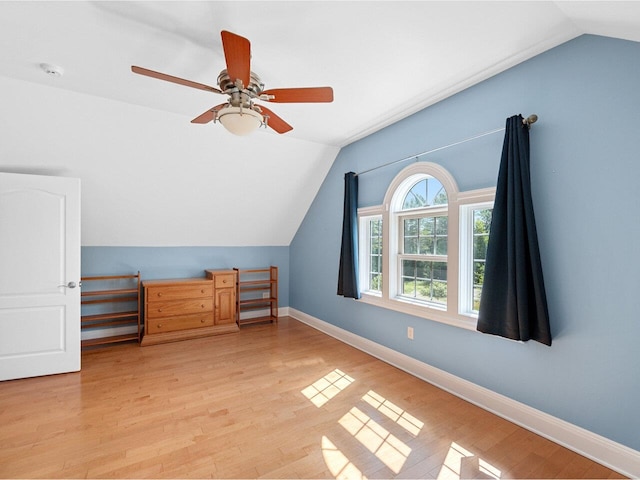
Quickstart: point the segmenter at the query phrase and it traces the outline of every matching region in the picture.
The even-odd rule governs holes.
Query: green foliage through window
[[[486,254],[487,250],[492,214],[492,209],[482,209],[480,210],[473,210],[473,281],[473,311],[479,311],[482,288],[484,281]]]
[[[442,183],[433,177],[429,176],[421,180],[414,185],[405,196],[403,203],[402,210],[440,205],[447,205],[448,201],[446,192]]]
[[[401,295],[438,304],[446,305],[447,297],[447,266],[446,262],[425,261],[417,260],[402,260],[402,278]]]
[[[378,218],[379,219],[374,219],[369,222],[369,283],[368,290],[381,292],[382,286],[382,220]]]

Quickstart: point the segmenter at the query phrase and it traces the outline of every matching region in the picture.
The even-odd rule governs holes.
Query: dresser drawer
[[[214,278],[215,288],[226,288],[235,287],[235,274],[216,274]]]
[[[176,316],[169,318],[157,318],[148,321],[148,331],[144,333],[151,335],[166,332],[185,330],[209,326],[214,326],[213,315],[210,311],[206,313]]]
[[[173,300],[168,302],[156,302],[150,303],[145,307],[147,308],[146,313],[147,318],[155,318],[176,316],[200,313],[209,312],[213,311],[213,298],[207,298],[204,299]]]
[[[170,300],[187,299],[210,298],[213,296],[213,282],[203,282],[202,284],[194,285],[179,285],[155,286],[147,287],[146,296],[148,302],[154,302]]]

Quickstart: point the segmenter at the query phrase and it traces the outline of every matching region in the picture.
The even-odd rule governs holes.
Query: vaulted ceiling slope
[[[84,244],[167,245],[288,245],[336,155],[339,148],[544,51],[586,32],[640,41],[640,2],[535,2],[263,1],[20,2],[0,1],[0,75],[2,79],[3,124],[14,137],[1,149],[0,169],[18,171],[46,171],[79,176],[90,190],[83,197]],[[137,65],[214,86],[224,63],[220,30],[229,30],[251,40],[252,68],[269,88],[331,85],[335,91],[333,104],[274,104],[269,107],[295,128],[283,136],[264,129],[247,138],[234,138],[219,125],[190,125],[189,120],[225,100],[218,95],[132,74],[129,66]],[[156,202],[167,208],[164,214],[184,228],[183,232],[152,237],[147,232],[161,225],[163,216],[144,205]],[[211,213],[211,205],[224,205],[234,211],[233,234],[222,232],[230,217]],[[38,66],[43,62],[59,65],[65,70],[62,77],[47,76]],[[110,234],[101,225],[117,219],[130,236]],[[199,228],[194,224],[205,215],[216,227]],[[143,219],[154,220],[145,231],[136,225]],[[105,196],[117,197],[116,206],[109,205]],[[136,205],[135,214],[125,206]]]

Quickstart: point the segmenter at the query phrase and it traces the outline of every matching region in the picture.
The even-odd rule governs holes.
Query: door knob
[[[67,283],[69,284],[57,286],[59,287],[70,288],[72,289],[77,287],[77,284],[75,282],[71,281]]]

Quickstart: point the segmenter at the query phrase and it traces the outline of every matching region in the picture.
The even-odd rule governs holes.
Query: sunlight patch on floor
[[[354,465],[350,461],[326,436],[322,436],[322,451],[324,460],[332,474],[337,479],[360,479],[365,480],[367,477]]]
[[[417,436],[424,425],[425,424],[404,410],[397,406],[374,391],[370,390],[363,398],[364,401],[396,423],[414,436]]]
[[[411,448],[392,434],[357,407],[353,407],[349,412],[340,419],[338,423],[342,426],[356,439],[388,467],[395,473],[399,473],[406,460],[411,452]]]
[[[302,394],[313,403],[316,407],[320,408],[355,381],[350,376],[338,369],[334,370],[301,391]]]
[[[483,479],[500,479],[501,471],[485,461],[481,459],[455,442],[452,442],[443,464],[437,477],[438,480],[458,480],[466,478]]]

